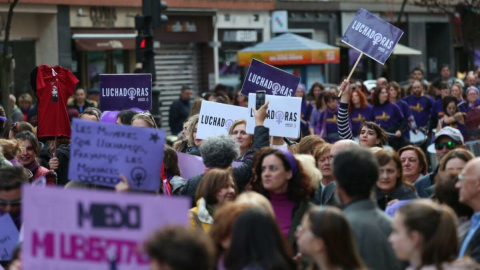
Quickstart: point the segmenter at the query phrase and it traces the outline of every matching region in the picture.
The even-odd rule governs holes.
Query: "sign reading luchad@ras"
[[[300,134],[301,106],[301,97],[289,97],[266,95],[265,101],[270,101],[267,112],[267,117],[264,123],[264,126],[270,129],[270,135],[275,136],[291,138],[298,138]],[[249,114],[247,120],[247,134],[254,134],[255,122],[253,110],[255,108],[256,94],[250,93],[248,105]]]
[[[391,54],[403,34],[403,31],[366,10],[362,8],[356,12],[356,14],[354,18],[344,34],[341,41],[362,52],[379,63],[384,64]]]
[[[158,190],[160,183],[160,171],[162,162],[165,139],[165,131],[158,129],[128,126],[74,119],[72,129],[72,136],[70,152],[69,173],[69,179],[104,186],[115,186],[120,180],[120,173],[126,176],[132,189],[149,190]]]
[[[241,94],[247,95],[250,93],[254,93],[258,90],[265,90],[267,94],[271,95],[288,96],[294,96],[296,90],[300,81],[300,78],[282,70],[262,62],[253,58],[243,84]]]
[[[23,186],[23,201],[22,208],[24,225],[23,229],[22,264],[23,269],[42,270],[71,269],[81,269],[98,270],[110,269],[110,260],[114,259],[118,270],[149,270],[149,260],[147,255],[143,253],[141,247],[145,240],[157,229],[168,224],[184,226],[188,224],[187,212],[190,204],[190,200],[183,198],[160,197],[146,194],[120,194],[106,191],[52,188],[43,189],[29,186]]]
[[[211,136],[222,134],[226,134],[227,135],[233,123],[237,120],[246,119],[248,115],[248,109],[244,107],[224,104],[214,102],[204,101],[203,100],[199,117],[197,132],[197,138],[202,139],[206,139]]]
[[[100,100],[99,104],[102,111],[107,111],[120,110],[134,108],[138,108],[144,110],[151,110],[152,106],[152,81],[151,74],[100,74],[100,81],[99,85],[100,89]]]

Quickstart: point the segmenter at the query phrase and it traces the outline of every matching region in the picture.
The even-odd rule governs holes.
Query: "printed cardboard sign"
[[[150,269],[148,256],[141,251],[142,245],[151,234],[159,228],[166,225],[181,225],[186,226],[188,222],[188,210],[190,203],[189,199],[184,198],[162,197],[146,194],[120,194],[112,192],[94,190],[47,188],[40,188],[24,186],[23,191],[23,204],[24,238],[22,249],[22,268],[31,270],[82,269],[98,270],[113,269],[125,270]],[[111,260],[115,263],[116,268],[111,268]]]
[[[206,101],[202,101],[201,111],[200,111],[196,137],[200,139],[206,139],[209,137],[217,135],[222,134],[228,135],[230,128],[235,121],[242,119],[246,119],[248,115],[248,109],[244,107],[224,104],[220,103]]]
[[[112,111],[133,108],[138,108],[144,110],[151,110],[152,106],[152,81],[151,74],[100,74],[99,90],[100,92],[100,100],[99,104],[101,111]]]
[[[341,39],[341,41],[362,52],[371,58],[383,65],[389,57],[403,34],[403,31],[366,10],[361,8],[357,13]]]
[[[270,135],[275,136],[291,138],[298,138],[300,133],[301,107],[301,97],[289,97],[266,95],[265,102],[270,101],[267,113],[267,118],[263,124],[270,129]],[[247,133],[253,134],[255,125],[255,121],[253,113],[253,109],[255,108],[255,102],[256,94],[250,93],[248,107],[250,115],[247,119]]]
[[[267,64],[253,58],[243,84],[241,94],[247,95],[250,93],[254,93],[259,90],[265,90],[267,94],[271,95],[290,96],[294,96],[300,80],[300,78],[273,66]]]

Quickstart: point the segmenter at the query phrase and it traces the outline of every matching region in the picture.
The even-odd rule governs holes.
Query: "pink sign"
[[[118,270],[149,269],[149,260],[146,254],[141,252],[141,245],[156,229],[167,224],[188,225],[188,219],[187,212],[190,204],[189,199],[160,197],[155,195],[135,194],[119,194],[113,192],[51,188],[40,188],[24,186],[22,211],[24,224],[24,242],[22,248],[22,261],[23,269],[40,269],[44,270],[65,269],[110,269],[111,260],[115,261]]]

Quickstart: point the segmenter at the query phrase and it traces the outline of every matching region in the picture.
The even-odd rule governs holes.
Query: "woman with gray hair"
[[[238,145],[232,136],[222,135],[211,137],[203,141],[199,148],[200,153],[207,171],[214,168],[227,169],[231,166],[234,160],[238,157],[240,153]],[[255,114],[255,124],[253,148],[254,152],[264,147],[269,147],[269,129],[263,126],[265,120],[267,115],[268,102],[258,110],[254,110]],[[243,164],[237,167],[233,168],[233,176],[239,191],[240,192],[244,190],[252,175],[253,155],[246,158]],[[189,179],[183,189],[180,195],[186,195],[191,197],[193,201],[197,188],[204,174],[200,174]]]

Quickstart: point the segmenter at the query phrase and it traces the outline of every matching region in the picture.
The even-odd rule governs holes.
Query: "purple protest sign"
[[[205,167],[204,163],[202,158],[198,156],[186,154],[185,153],[177,152],[178,159],[178,163],[181,173],[181,177],[188,180],[189,179],[194,176],[201,174],[203,174]],[[233,169],[234,168],[240,166],[245,163],[241,162],[236,162],[235,160],[232,164]]]
[[[165,139],[165,131],[157,129],[88,121],[73,119],[72,136],[70,151],[69,179],[104,186],[114,186],[120,181],[119,174],[125,175],[129,181],[132,189],[149,190],[158,191],[160,184],[160,177]]]
[[[294,95],[300,81],[300,78],[273,66],[264,63],[253,58],[243,84],[241,94],[247,95],[250,93],[254,93],[258,90],[265,90],[267,94],[271,95],[292,96]]]
[[[0,216],[0,261],[10,261],[12,258],[13,252],[15,248],[19,242],[19,232],[12,219],[8,213]]]
[[[99,85],[100,89],[100,99],[99,106],[102,111],[112,111],[132,108],[133,107],[139,108],[143,110],[151,110],[152,106],[152,83],[151,74],[100,74],[100,81]]]
[[[344,34],[341,41],[362,52],[371,58],[383,65],[389,57],[403,34],[403,31],[362,8],[357,13]]]
[[[117,269],[126,270],[149,270],[149,259],[141,250],[142,244],[157,229],[168,224],[186,226],[188,222],[188,210],[190,203],[189,199],[162,197],[146,194],[122,194],[111,192],[92,190],[48,188],[43,189],[24,186],[22,211],[24,223],[24,239],[22,249],[22,269],[31,269],[53,270],[58,269],[80,269],[99,270],[110,269],[110,259],[115,257]]]

